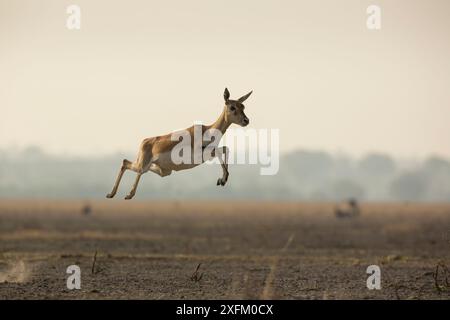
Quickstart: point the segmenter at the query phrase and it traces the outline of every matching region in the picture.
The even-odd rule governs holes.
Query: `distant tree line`
[[[136,199],[254,199],[337,201],[352,198],[364,201],[450,201],[450,163],[448,159],[435,156],[414,164],[397,161],[387,154],[375,153],[369,154],[360,159],[318,151],[297,150],[281,156],[279,173],[274,176],[260,176],[258,165],[230,165],[230,177],[226,188],[216,186],[217,179],[221,174],[220,165],[203,165],[188,171],[175,172],[170,176],[163,178],[151,173],[144,175]],[[79,198],[83,199],[102,198],[110,191],[123,158],[133,158],[133,154],[112,154],[93,158],[49,155],[35,146],[22,150],[0,150],[0,198]],[[123,196],[130,190],[135,173],[127,172],[120,187],[120,196]]]

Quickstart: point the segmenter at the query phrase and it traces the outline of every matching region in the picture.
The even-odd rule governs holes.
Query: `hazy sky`
[[[88,154],[137,149],[142,138],[162,134],[192,125],[193,121],[213,122],[223,109],[223,88],[228,87],[234,99],[254,89],[245,106],[253,128],[280,128],[281,149],[307,148],[343,151],[356,155],[373,150],[388,152],[394,155],[419,157],[434,153],[450,157],[450,0],[424,0],[368,1],[354,0],[266,1],[258,0],[122,1],[62,0],[46,1],[0,0],[0,147],[38,145],[54,153]],[[382,12],[382,30],[372,32],[366,28],[366,8],[371,4],[380,5]],[[81,6],[81,30],[71,31],[66,28],[67,8],[71,3]]]

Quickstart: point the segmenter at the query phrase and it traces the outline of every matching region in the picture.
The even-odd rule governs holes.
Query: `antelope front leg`
[[[226,183],[228,179],[229,174],[228,169],[228,155],[229,151],[227,147],[225,146],[216,150],[218,150],[218,152],[217,156],[222,167],[223,171],[223,176],[217,180],[217,185],[219,185],[224,186]],[[222,158],[222,153],[224,156],[224,161]]]
[[[125,159],[124,159],[120,170],[113,188],[111,192],[112,193],[107,194],[106,198],[113,198],[117,192],[120,182],[125,171],[130,168],[131,162]]]
[[[136,192],[139,181],[142,174],[143,173],[137,173],[137,176],[132,189],[129,194],[125,197],[125,200],[129,200],[133,198]]]

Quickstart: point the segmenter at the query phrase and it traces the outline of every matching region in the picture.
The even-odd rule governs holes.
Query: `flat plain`
[[[145,202],[116,200],[104,201],[0,200],[0,299],[450,299],[449,275],[446,268],[450,268],[450,204],[415,204],[411,203],[387,204],[363,203],[359,217],[338,218],[334,215],[334,203],[324,203],[209,201],[196,202],[176,201],[151,201]],[[68,290],[66,267],[75,264],[81,268],[81,290]],[[381,290],[369,290],[366,285],[368,265],[379,265],[381,272]]]

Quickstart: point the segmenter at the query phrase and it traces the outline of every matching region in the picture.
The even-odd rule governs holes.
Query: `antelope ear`
[[[249,92],[249,93],[245,95],[238,99],[239,102],[242,103],[252,94],[252,91]]]
[[[224,98],[226,102],[229,100],[230,96],[230,94],[227,88],[225,88],[224,94]]]

